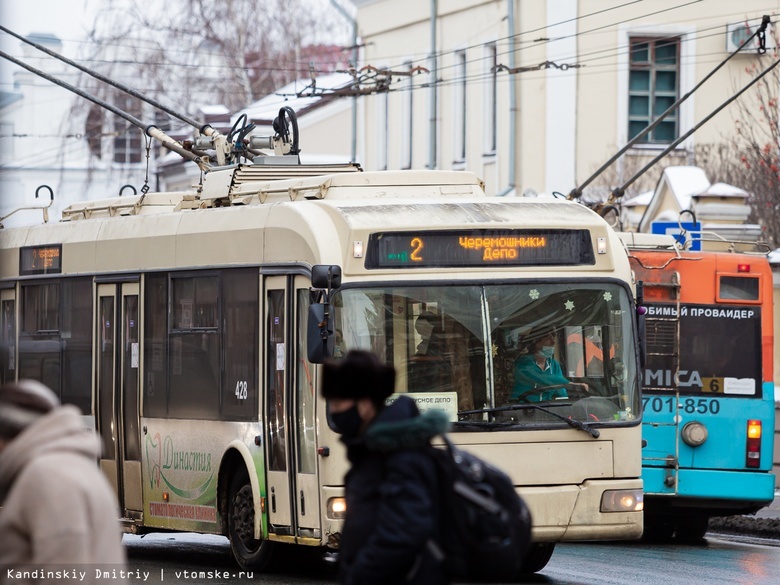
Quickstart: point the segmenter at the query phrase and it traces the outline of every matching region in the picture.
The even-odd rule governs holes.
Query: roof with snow
[[[694,166],[667,166],[662,172],[657,184],[650,202],[638,226],[640,232],[650,232],[651,222],[659,220],[674,220],[680,211],[690,209],[692,196],[709,188],[711,184],[702,168]]]
[[[280,108],[284,106],[291,107],[299,116],[308,109],[315,107],[324,102],[330,101],[333,97],[329,92],[333,90],[342,89],[351,85],[354,80],[353,76],[347,73],[333,73],[316,77],[314,81],[308,78],[297,80],[287,85],[251,104],[247,107],[233,114],[232,120],[236,120],[241,114],[246,114],[250,121],[270,124],[277,116]],[[307,97],[296,97],[302,93]]]
[[[691,197],[708,189],[711,185],[704,170],[699,167],[693,166],[669,166],[664,169],[659,185],[665,180],[670,190],[677,200],[681,209],[690,209]]]
[[[727,184],[719,182],[712,185],[703,191],[692,195],[695,197],[706,196],[735,197],[744,199],[745,197],[750,196],[748,192],[740,188]]]
[[[643,193],[639,194],[632,198],[622,203],[622,207],[633,207],[637,206],[648,205],[652,199],[654,192],[652,191],[648,191]]]
[[[204,115],[221,115],[229,113],[229,109],[224,105],[208,105],[200,106],[199,109]]]

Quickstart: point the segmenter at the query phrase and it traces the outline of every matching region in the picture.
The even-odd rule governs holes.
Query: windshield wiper
[[[593,428],[588,424],[575,419],[569,418],[536,404],[531,403],[505,406],[464,411],[459,411],[458,415],[466,415],[490,413],[519,410],[523,410],[531,408],[539,410],[561,420],[573,428],[579,430],[586,432],[596,439],[600,436],[600,430]]]

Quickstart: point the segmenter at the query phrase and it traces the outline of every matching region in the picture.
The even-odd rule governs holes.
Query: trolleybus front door
[[[280,535],[294,535],[293,531],[290,492],[290,467],[289,444],[288,365],[288,319],[286,287],[287,277],[281,276],[274,276],[265,278],[265,301],[264,356],[263,365],[265,384],[263,416],[266,433],[265,445],[266,449],[267,505],[270,531]]]
[[[0,290],[0,384],[4,384],[15,381],[16,371],[16,336],[15,313],[15,289]]]
[[[135,282],[98,284],[96,324],[98,328],[96,338],[100,341],[97,350],[97,425],[103,444],[103,453],[100,466],[115,488],[120,505],[120,512],[124,518],[138,518],[143,510],[140,451],[139,418],[140,317],[139,310],[139,284]]]
[[[298,275],[294,281],[295,311],[296,320],[294,326],[295,343],[294,396],[293,400],[294,440],[293,448],[295,472],[295,493],[298,530],[298,536],[320,539],[320,512],[315,409],[316,399],[316,386],[314,378],[314,368],[307,358],[306,344],[307,332],[307,319],[310,302],[310,281]]]
[[[287,535],[297,538],[320,538],[319,496],[316,466],[315,387],[312,377],[312,367],[306,359],[305,344],[305,330],[309,299],[308,281],[301,277],[272,276],[265,279],[264,371],[265,385],[263,414],[266,432],[267,492],[270,529],[278,535]]]

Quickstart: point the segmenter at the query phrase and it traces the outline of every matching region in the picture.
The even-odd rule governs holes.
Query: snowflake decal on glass
[[[603,297],[604,300],[608,302],[612,300],[612,294],[609,292],[604,292]]]
[[[570,311],[573,311],[574,309],[574,304],[571,300],[568,300],[564,303],[566,310]]]
[[[529,295],[533,300],[537,300],[540,296],[540,294],[538,290],[536,289],[532,289],[529,293]]]

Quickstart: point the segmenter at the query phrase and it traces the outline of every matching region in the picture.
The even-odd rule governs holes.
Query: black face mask
[[[336,413],[329,412],[330,427],[336,432],[347,438],[352,438],[358,435],[363,421],[359,413],[356,405],[342,412]]]

